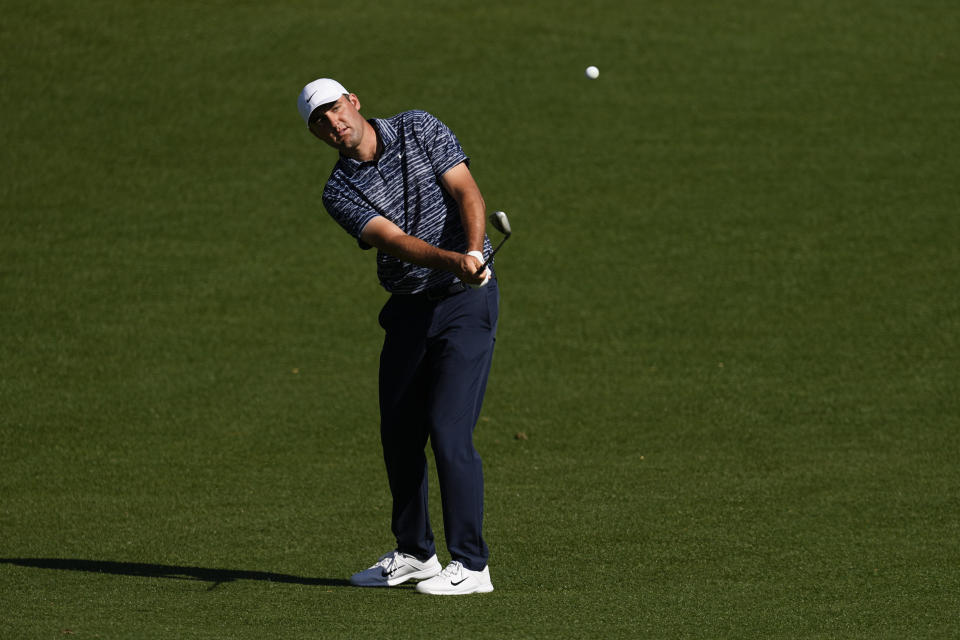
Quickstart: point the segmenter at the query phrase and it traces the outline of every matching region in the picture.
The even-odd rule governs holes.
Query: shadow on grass
[[[193,580],[212,583],[211,590],[222,584],[242,580],[250,580],[296,584],[312,586],[324,586],[335,587],[350,586],[348,580],[324,578],[313,578],[268,572],[207,568],[197,567],[94,560],[47,558],[0,558],[0,563],[34,568],[76,571],[155,578]]]

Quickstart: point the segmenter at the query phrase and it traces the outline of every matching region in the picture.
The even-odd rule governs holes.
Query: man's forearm
[[[441,182],[444,188],[456,201],[459,209],[461,222],[465,235],[467,245],[465,251],[483,251],[486,223],[486,213],[484,199],[472,176],[466,163],[462,163],[445,172],[441,178]]]
[[[481,261],[472,256],[442,249],[428,243],[414,236],[405,233],[393,223],[383,217],[378,216],[369,222],[361,233],[361,239],[368,244],[389,255],[409,263],[452,273],[465,282],[472,283],[480,281],[475,272],[481,265]]]
[[[378,239],[371,244],[380,250],[405,262],[444,271],[455,271],[461,254],[441,249],[422,240],[412,235],[402,234],[404,235],[392,235]]]
[[[467,242],[467,251],[483,251],[486,224],[485,213],[485,203],[479,191],[468,192],[458,203],[460,209],[461,219]]]

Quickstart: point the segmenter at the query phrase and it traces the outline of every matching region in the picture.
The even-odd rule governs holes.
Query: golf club
[[[504,235],[503,238],[487,259],[481,266],[476,273],[478,275],[482,274],[489,264],[493,259],[495,255],[509,238],[512,232],[509,221],[506,214],[502,211],[495,211],[490,216],[490,221],[494,228]]]

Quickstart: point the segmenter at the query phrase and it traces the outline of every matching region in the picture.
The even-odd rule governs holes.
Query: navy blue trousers
[[[379,377],[382,447],[393,501],[392,528],[399,551],[425,559],[436,553],[428,506],[428,468],[425,450],[428,439],[433,450],[441,496],[445,538],[450,556],[472,570],[483,570],[490,554],[482,535],[483,509],[483,477],[481,459],[473,444],[473,432],[480,413],[492,359],[499,311],[499,293],[495,278],[485,287],[467,290],[439,301],[431,301],[422,295],[391,295],[378,317],[385,334]]]

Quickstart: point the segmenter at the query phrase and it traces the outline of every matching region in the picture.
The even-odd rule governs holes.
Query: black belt
[[[424,291],[419,294],[423,296],[428,300],[432,302],[440,301],[467,290],[467,285],[461,281],[458,281],[453,283],[441,285]]]

